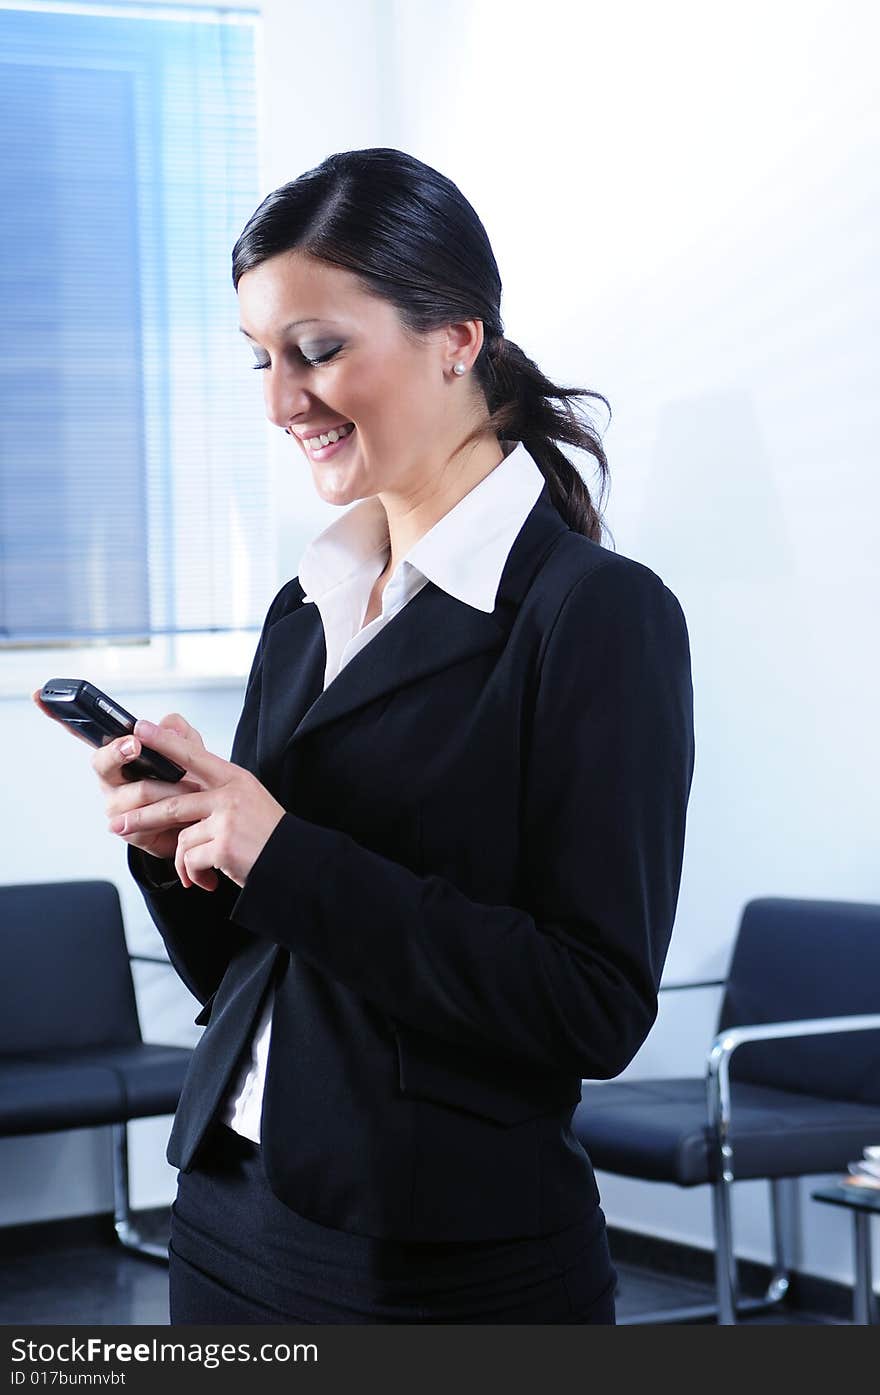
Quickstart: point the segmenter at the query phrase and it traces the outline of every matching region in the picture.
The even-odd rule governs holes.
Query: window
[[[117,671],[164,672],[178,660],[186,635],[201,643],[201,665],[217,636],[241,637],[235,668],[245,673],[266,607],[277,586],[271,520],[268,436],[258,382],[246,369],[230,272],[232,245],[259,200],[255,62],[257,16],[250,12],[79,5],[0,10],[0,128],[2,345],[0,349],[0,648],[52,651],[82,651],[94,674],[97,653],[113,649]]]

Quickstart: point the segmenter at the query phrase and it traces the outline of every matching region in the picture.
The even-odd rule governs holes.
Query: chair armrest
[[[864,1030],[880,1030],[880,1014],[854,1014],[843,1016],[797,1020],[732,1027],[718,1034],[714,1040],[707,1057],[706,1081],[709,1122],[724,1181],[733,1181],[732,1150],[729,1139],[731,1112],[729,1070],[731,1057],[738,1047],[748,1042],[836,1034]]]

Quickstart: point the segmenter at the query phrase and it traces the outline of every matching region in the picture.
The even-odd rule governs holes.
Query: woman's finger
[[[203,788],[199,782],[184,777],[178,782],[145,779],[134,782],[125,781],[120,784],[106,785],[108,796],[105,806],[105,812],[108,820],[145,805],[153,804],[177,794],[199,792]]]
[[[183,737],[169,727],[161,727],[139,718],[135,728],[135,735],[151,748],[177,762],[189,773],[204,781],[206,787],[218,787],[227,783],[234,768],[227,760],[207,751],[202,742],[192,737]]]
[[[95,750],[91,760],[92,766],[101,779],[113,781],[114,773],[118,777],[121,766],[133,759],[140,753],[141,744],[137,737],[125,736],[116,738]]]
[[[200,733],[180,713],[174,712],[164,716],[158,724],[160,728],[166,729],[195,742],[204,748],[204,742]]]
[[[194,884],[205,890],[214,891],[218,883],[212,854],[213,840],[209,819],[186,828],[179,836],[175,860],[176,873],[185,888]]]
[[[149,833],[197,822],[209,816],[213,810],[213,799],[207,791],[197,790],[192,792],[180,794],[176,792],[169,797],[161,798],[154,803],[141,804],[110,818],[109,831],[124,835]]]
[[[137,736],[130,734],[116,738],[95,750],[92,757],[92,766],[101,779],[106,780],[116,789],[122,780],[121,767],[140,755],[142,743]],[[159,724],[204,748],[204,743],[198,731],[179,713],[170,713]],[[166,785],[174,782],[151,781],[152,784]],[[124,782],[136,788],[143,782]],[[204,788],[204,781],[197,780],[196,788]],[[33,695],[37,701],[39,689]],[[45,712],[49,710],[39,704]],[[191,775],[189,779],[198,779]],[[151,794],[150,799],[156,797]]]

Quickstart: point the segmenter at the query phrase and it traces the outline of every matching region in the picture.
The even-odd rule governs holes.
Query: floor
[[[59,1240],[55,1234],[35,1242],[32,1229],[26,1246],[12,1237],[6,1240],[0,1258],[0,1324],[45,1324],[168,1325],[167,1270],[162,1264],[127,1253],[116,1241],[108,1217],[101,1231],[83,1236],[80,1231]],[[616,1305],[618,1321],[638,1320],[638,1315],[712,1300],[710,1286],[683,1278],[678,1274],[664,1274],[614,1259],[619,1279]],[[750,1325],[843,1324],[845,1319],[819,1313],[792,1310],[747,1314],[742,1321]],[[137,1218],[144,1237],[164,1243],[167,1239],[167,1213],[157,1212]]]
[[[714,1302],[714,1294],[709,1285],[685,1280],[676,1275],[664,1275],[636,1266],[616,1263],[619,1279],[616,1308],[618,1322],[630,1322],[647,1313],[654,1314],[676,1307]],[[790,1307],[785,1310],[773,1310],[746,1313],[740,1320],[743,1325],[840,1325],[844,1320],[830,1315],[799,1310]],[[714,1318],[692,1319],[691,1321],[714,1322]]]

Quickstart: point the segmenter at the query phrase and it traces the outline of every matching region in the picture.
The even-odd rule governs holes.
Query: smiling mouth
[[[302,443],[312,458],[321,461],[329,458],[344,449],[356,432],[356,427],[351,423],[346,423],[347,428],[344,435],[339,435],[336,429],[323,438],[319,436],[305,440]],[[331,436],[337,436],[336,440],[327,438]],[[322,444],[322,439],[326,440],[326,444]]]

